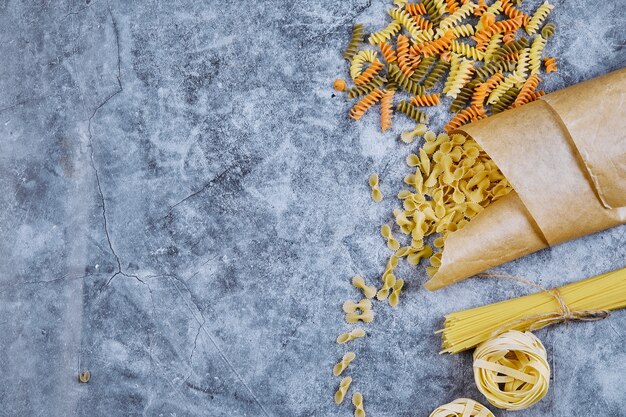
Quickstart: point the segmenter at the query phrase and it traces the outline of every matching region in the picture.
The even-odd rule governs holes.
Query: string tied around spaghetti
[[[486,273],[477,275],[482,277],[501,278],[511,279],[520,283],[535,287],[551,296],[558,303],[559,311],[526,316],[516,320],[505,323],[492,332],[490,338],[497,336],[506,331],[516,329],[520,324],[530,323],[527,328],[532,331],[542,328],[549,325],[569,321],[598,321],[609,317],[611,313],[607,310],[576,310],[572,311],[564,299],[560,291],[556,288],[549,290],[537,283],[507,274],[492,274]]]

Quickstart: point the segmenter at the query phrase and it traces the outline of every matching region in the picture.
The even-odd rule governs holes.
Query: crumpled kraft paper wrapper
[[[536,101],[465,126],[453,133],[462,132],[472,137],[491,157],[507,178],[515,190],[483,210],[462,229],[449,235],[446,241],[439,270],[424,286],[430,290],[439,289],[493,267],[553,245],[625,223],[626,217],[626,68],[547,95]]]

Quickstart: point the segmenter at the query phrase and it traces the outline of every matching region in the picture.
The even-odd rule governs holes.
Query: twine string
[[[490,336],[490,339],[506,331],[514,329],[518,326],[528,323],[528,329],[533,331],[549,325],[569,321],[596,321],[604,319],[610,316],[610,311],[606,310],[571,310],[558,288],[548,289],[534,282],[521,278],[506,274],[494,274],[487,273],[476,275],[483,277],[511,279],[520,283],[534,287],[550,295],[558,304],[559,310],[554,312],[544,313],[526,316],[519,319],[507,322],[495,329]]]

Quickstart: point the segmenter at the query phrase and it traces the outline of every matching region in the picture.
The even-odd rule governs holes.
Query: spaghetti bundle
[[[457,353],[466,350],[509,330],[533,330],[566,320],[594,320],[606,317],[602,312],[626,307],[626,268],[618,270],[558,288],[558,297],[549,291],[542,291],[534,294],[450,314],[445,317],[444,329],[440,330],[442,334],[442,352]]]

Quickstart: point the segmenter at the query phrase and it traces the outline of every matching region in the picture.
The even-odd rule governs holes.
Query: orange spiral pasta
[[[534,94],[534,98],[535,100],[543,96],[545,96],[546,92],[542,90],[538,90],[533,93]]]
[[[516,37],[515,35],[515,31],[506,31],[503,36],[502,40],[504,44],[508,44],[514,41],[515,41]]]
[[[412,98],[411,103],[416,106],[434,106],[440,104],[440,94],[438,93],[436,94],[430,94],[419,95]]]
[[[489,12],[485,13],[484,12],[480,18],[480,22],[482,26],[483,29],[485,29],[492,25],[496,22],[496,17],[493,13]]]
[[[557,65],[556,58],[552,57],[548,57],[544,58],[544,64],[546,73],[557,72]]]
[[[431,29],[433,25],[432,26],[432,22],[431,22],[420,15],[413,15],[412,18],[416,26],[423,30]]]
[[[355,105],[350,111],[349,115],[353,120],[358,121],[365,113],[370,108],[377,102],[382,98],[383,94],[381,90],[376,88],[366,95],[358,102]]]
[[[473,12],[474,16],[480,17],[481,16],[486,12],[488,7],[485,0],[479,0],[477,5],[478,6],[474,8]]]
[[[474,35],[474,40],[479,43],[484,42],[488,42],[492,36],[498,33],[518,30],[522,24],[522,17],[518,16],[516,18],[499,21],[479,32]]]
[[[423,3],[416,3],[412,4],[406,4],[405,7],[405,11],[410,14],[414,16],[427,14],[427,13],[426,9]]]
[[[390,44],[385,42],[381,42],[379,45],[382,54],[384,58],[387,63],[394,62],[397,60],[396,54],[393,48]]]
[[[447,31],[444,36],[440,38],[430,42],[426,42],[418,46],[419,51],[426,57],[432,56],[441,52],[448,49],[452,41],[456,37],[452,31]]]
[[[371,81],[383,67],[383,65],[377,58],[370,66],[357,77],[354,81],[357,86],[363,85]]]
[[[510,19],[514,19],[518,17],[522,17],[522,24],[527,25],[530,18],[529,15],[514,7],[511,0],[502,0],[502,9],[504,14]]]
[[[451,14],[453,14],[458,8],[458,4],[456,0],[446,0],[446,4],[448,12]]]
[[[409,38],[404,35],[400,35],[397,39],[397,58],[398,66],[403,74],[408,77],[412,76],[415,66],[419,65],[419,56],[412,58],[409,54],[410,47],[409,46]]]
[[[536,99],[534,93],[537,87],[541,80],[538,75],[534,74],[529,77],[524,83],[517,97],[512,105],[513,108],[518,107],[532,101]]]
[[[444,50],[440,55],[440,59],[443,61],[447,62],[451,62],[451,51],[449,50]]]
[[[485,101],[487,97],[494,88],[504,80],[504,76],[501,72],[497,72],[490,77],[484,82],[479,84],[475,89],[471,101],[471,106],[477,109],[482,109]]]
[[[392,107],[393,103],[393,98],[395,93],[394,89],[384,90],[381,100],[380,124],[382,132],[384,132],[392,127],[392,123],[393,111]]]
[[[444,127],[444,131],[447,132],[457,129],[471,121],[478,120],[487,117],[484,109],[479,109],[472,107],[468,107],[460,112],[451,119]]]

